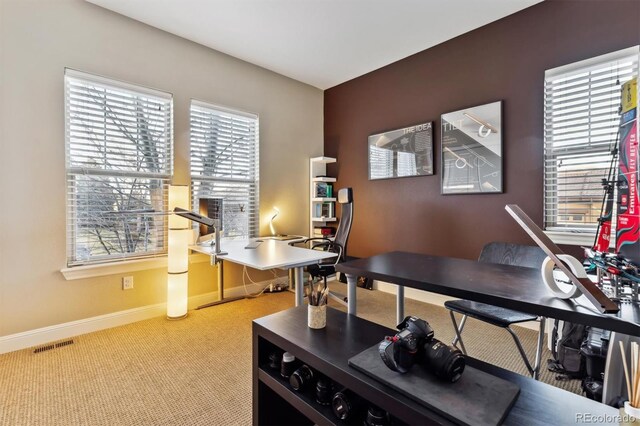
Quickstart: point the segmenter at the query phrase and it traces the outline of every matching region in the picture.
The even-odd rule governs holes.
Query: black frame
[[[440,194],[445,195],[468,194],[499,194],[504,192],[503,152],[502,125],[502,100],[442,114],[440,118],[440,158],[442,162],[442,172],[440,180]],[[457,169],[474,169],[478,179],[470,179],[470,173],[467,173],[468,180],[464,181],[464,176],[457,176],[459,186],[472,186],[467,190],[459,190],[451,189],[446,186],[447,178]],[[478,127],[477,136],[463,130],[466,126],[466,129]],[[489,146],[498,144],[497,155]],[[455,146],[457,152],[452,151]]]
[[[434,158],[433,154],[434,146],[434,121],[425,122],[405,127],[386,131],[370,135],[368,138],[367,150],[368,166],[368,180],[372,181],[423,176],[431,176],[435,174]],[[413,143],[408,140],[407,143],[409,145],[413,144],[413,151],[408,151],[416,155],[415,148],[415,134],[428,132],[429,142],[427,142],[428,146],[428,153],[424,155],[427,165],[420,167],[416,165],[417,170],[423,170],[413,175],[403,176],[393,176],[373,179],[371,176],[372,169],[371,165],[370,148],[373,143],[378,139],[385,136],[389,137],[391,141],[395,141],[404,137],[404,135],[411,134],[409,137],[413,136]],[[394,149],[394,158],[397,158],[396,152],[402,152]],[[428,126],[428,128],[418,128],[423,126]],[[428,170],[424,170],[425,167],[431,168]]]

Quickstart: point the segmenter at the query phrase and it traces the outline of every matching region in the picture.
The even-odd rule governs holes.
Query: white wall
[[[65,266],[65,185],[63,72],[67,67],[173,93],[175,121],[175,184],[189,183],[189,132],[188,109],[191,98],[260,114],[260,189],[261,217],[268,217],[274,204],[283,211],[278,219],[280,232],[304,233],[308,225],[308,157],[323,154],[323,93],[319,90],[116,14],[80,0],[0,0],[0,200],[0,336],[162,302],[166,298],[164,270],[158,269],[134,273],[135,289],[124,292],[120,286],[121,275],[66,281],[59,271]],[[192,265],[190,276],[190,296],[212,291],[214,272],[206,263]],[[238,271],[229,271],[232,279],[239,277]],[[263,221],[261,228],[266,233],[267,224]]]

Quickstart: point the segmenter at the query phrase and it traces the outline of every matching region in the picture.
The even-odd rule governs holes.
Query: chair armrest
[[[313,241],[322,241],[328,243],[332,243],[333,241],[327,238],[321,237],[312,237],[314,238],[309,238],[303,241],[305,243]]]
[[[308,238],[304,240],[295,242],[290,242],[289,245],[291,246],[302,245],[309,246],[308,242],[309,243],[313,241],[331,242],[332,241],[326,238],[312,237],[314,238]],[[311,249],[314,246],[310,246]]]
[[[310,245],[311,250],[312,249],[321,248],[330,249],[332,245],[337,245],[330,241],[325,241],[318,243],[314,243]]]
[[[319,247],[326,247],[328,252],[328,248],[334,247],[338,249],[338,255],[336,258],[335,262],[331,263],[332,264],[327,264],[324,266],[334,266],[341,262],[342,258],[343,251],[343,247],[339,244],[332,241],[327,241],[322,243],[316,244],[313,245],[313,249],[315,249]],[[322,267],[322,263],[318,266]]]
[[[308,238],[304,240],[300,241],[296,241],[288,243],[291,246],[299,245],[304,244],[306,245],[308,242],[313,241],[321,240],[322,241],[332,241],[326,238],[312,237],[314,238]]]
[[[336,247],[338,250],[338,255],[334,263],[321,264],[317,265],[320,267],[327,266],[334,266],[338,264],[342,259],[343,247],[339,244],[329,239],[325,238],[317,237],[309,238],[302,241],[289,243],[289,245],[294,246],[300,244],[306,244],[315,241],[322,241],[319,243],[315,243],[311,245],[310,249],[316,249],[324,247],[328,250],[332,247]]]

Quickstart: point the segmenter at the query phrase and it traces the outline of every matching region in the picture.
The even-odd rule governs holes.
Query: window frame
[[[247,184],[248,188],[247,235],[229,235],[229,220],[228,216],[231,209],[231,203],[223,196],[223,238],[253,238],[259,236],[260,228],[260,221],[259,217],[260,207],[260,119],[258,114],[196,99],[192,99],[189,106],[189,113],[190,131],[189,135],[190,143],[190,173],[192,193],[192,208],[198,212],[199,195],[209,198],[215,198],[221,195],[218,191],[208,191],[203,194],[199,194],[199,184],[208,183],[230,184]],[[195,164],[194,157],[194,152],[197,147],[202,149],[202,144],[194,142],[194,118],[193,107],[200,110],[206,110],[206,113],[233,116],[239,119],[253,120],[254,127],[253,131],[253,163],[251,167],[253,172],[253,178],[244,179],[231,177],[209,176],[194,171]]]
[[[560,244],[583,245],[593,245],[597,226],[597,222],[589,223],[585,225],[572,226],[568,224],[560,224],[557,219],[561,213],[558,200],[559,196],[558,173],[552,163],[558,161],[557,157],[562,150],[553,146],[549,102],[554,93],[550,93],[548,86],[552,84],[558,85],[562,78],[569,80],[583,73],[591,73],[596,69],[602,68],[625,59],[631,59],[635,62],[631,76],[638,76],[638,64],[640,57],[640,46],[635,46],[628,48],[558,67],[545,71],[544,81],[543,140],[543,224],[546,233],[553,241]],[[598,156],[608,159],[600,161],[608,165],[603,171],[605,175],[611,157],[610,148],[598,149],[591,145],[591,134],[590,132],[584,144],[576,145],[567,149],[574,159],[579,158],[578,154]],[[595,130],[591,119],[593,115],[589,113],[575,120],[587,120],[587,132]],[[614,138],[618,128],[618,124],[612,126],[603,126]],[[618,96],[620,92],[619,88],[627,79],[621,78],[615,91],[611,92]],[[594,194],[578,201],[594,203]],[[587,94],[590,104],[597,95]],[[598,172],[588,174],[593,179],[598,179]],[[582,184],[584,188],[587,184],[588,178]],[[586,173],[596,169],[586,169]],[[610,141],[609,147],[613,143],[615,139]],[[588,86],[590,90],[592,86],[590,82]],[[617,113],[618,104],[614,108]],[[571,142],[571,137],[566,140]],[[557,91],[561,89],[551,89]],[[579,191],[585,189],[575,189]]]
[[[146,260],[151,261],[155,258],[166,256],[167,250],[167,220],[165,212],[168,193],[168,185],[173,175],[174,159],[174,123],[173,94],[69,68],[64,68],[64,118],[65,140],[66,238],[66,267],[61,270],[66,277],[74,268],[78,270],[83,269],[91,270],[99,267],[112,268],[119,264],[125,265],[139,263]],[[162,132],[163,136],[159,146],[163,150],[164,158],[163,166],[160,173],[121,170],[96,167],[85,167],[74,165],[71,128],[78,123],[72,123],[72,119],[70,88],[74,81],[78,84],[94,84],[102,89],[119,91],[164,103],[168,110],[163,110],[162,116],[165,127]],[[155,244],[151,250],[118,253],[110,255],[97,255],[82,259],[76,257],[79,243],[77,233],[77,213],[80,209],[77,196],[77,177],[90,175],[105,179],[109,178],[126,180],[142,178],[160,181],[162,210],[144,214],[144,216],[162,216],[161,228],[153,232],[157,235],[163,235],[161,248]],[[104,133],[108,132],[105,124]],[[103,275],[98,272],[94,276]],[[131,160],[120,153],[127,160]],[[159,222],[155,219],[154,224]]]

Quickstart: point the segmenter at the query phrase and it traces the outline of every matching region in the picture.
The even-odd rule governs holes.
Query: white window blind
[[[615,144],[619,123],[620,85],[638,74],[638,47],[631,48],[546,71],[545,76],[544,152],[544,217],[546,230],[585,233],[594,233],[601,209],[603,196],[602,178],[606,178],[611,162],[611,151]]]
[[[416,156],[414,153],[404,152],[399,151],[397,154],[397,175],[401,177],[408,176],[415,176],[417,173],[416,160]]]
[[[374,145],[369,145],[369,179],[382,179],[395,177],[415,176],[417,172],[416,157],[414,153],[397,151],[390,149],[378,147]]]
[[[66,173],[67,181],[67,265],[71,266],[156,255],[166,253],[166,210],[167,186],[172,174],[173,119],[172,95],[67,69],[65,75]]]
[[[191,134],[191,175],[194,210],[198,210],[199,198],[223,198],[223,235],[227,237],[254,237],[258,235],[259,227],[259,121],[256,115],[231,110],[192,100],[190,112]]]
[[[380,148],[374,145],[369,145],[369,157],[370,179],[382,179],[392,177],[394,176],[394,170],[393,151],[389,149]]]

